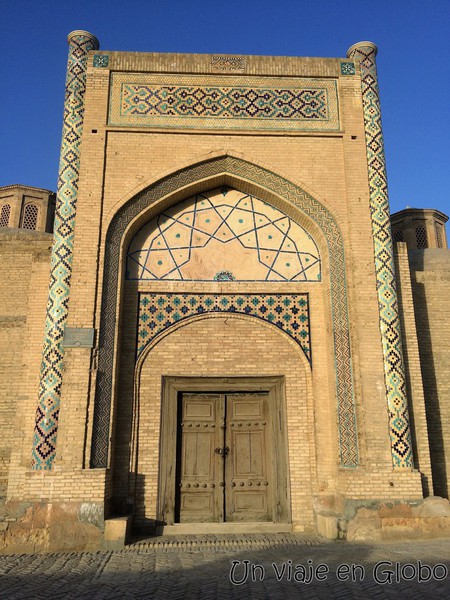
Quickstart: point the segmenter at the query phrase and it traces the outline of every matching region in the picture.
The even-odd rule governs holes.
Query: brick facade
[[[7,501],[62,506],[73,515],[97,514],[86,522],[103,528],[103,520],[131,512],[137,528],[157,521],[161,465],[161,401],[165,377],[283,378],[282,411],[287,442],[286,455],[280,458],[287,475],[290,501],[287,525],[297,531],[315,532],[321,516],[343,520],[347,504],[380,501],[418,501],[432,492],[437,472],[429,447],[429,376],[423,366],[424,319],[417,285],[426,279],[426,290],[445,285],[445,278],[414,272],[411,286],[406,250],[396,255],[405,371],[400,360],[389,365],[393,350],[402,357],[399,339],[392,344],[393,318],[381,315],[379,291],[381,248],[375,261],[373,205],[368,176],[367,138],[360,57],[324,59],[246,56],[228,60],[208,55],[98,52],[95,37],[76,31],[69,39],[84,61],[86,90],[80,96],[83,131],[79,166],[70,163],[80,181],[70,192],[74,240],[64,241],[64,191],[60,191],[48,314],[60,330],[50,340],[48,322],[43,356],[42,341],[49,276],[49,240],[2,239],[2,266],[7,272],[13,255],[17,267],[4,289],[5,373],[12,372],[17,355],[8,355],[12,343],[22,349],[23,376],[10,378],[1,406],[6,424],[2,454],[3,482],[9,467]],[[144,294],[187,297],[202,306],[197,314],[167,319],[137,357],[137,335],[153,331],[137,325],[149,315],[138,308]],[[220,297],[251,298],[255,306],[271,296],[282,322],[250,308],[245,314],[206,310],[202,302]],[[204,199],[220,220],[216,230],[196,245],[176,246],[187,230],[183,220],[195,219]],[[289,328],[289,297],[307,297],[308,353]],[[155,275],[165,259],[178,265],[173,274]],[[408,396],[414,436],[411,453],[405,389]],[[191,227],[192,236],[205,235],[208,219]],[[153,218],[161,238],[141,233]],[[125,268],[134,255],[141,267],[128,276]],[[317,262],[314,282],[306,273],[310,256]],[[28,303],[19,306],[11,300],[18,288]],[[294,260],[302,264],[298,277],[288,276]],[[64,283],[64,302],[53,282],[58,276]],[[168,242],[169,219],[179,228]],[[263,229],[279,219],[276,234]],[[254,222],[240,239],[248,215]],[[94,331],[93,344],[78,339]],[[427,303],[438,297],[438,290],[427,292]],[[62,165],[70,150],[63,142]],[[245,197],[251,198],[253,209],[243,207]],[[36,397],[41,368],[41,397]],[[159,239],[165,253],[156,254]],[[12,444],[14,430],[21,443]],[[387,302],[386,315],[396,304]],[[282,232],[283,221],[292,233]]]

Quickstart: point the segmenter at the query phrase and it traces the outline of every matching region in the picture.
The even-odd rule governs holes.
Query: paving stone
[[[354,544],[303,539],[298,536],[266,536],[234,536],[186,536],[172,539],[170,546],[167,539],[142,540],[119,551],[87,553],[0,556],[0,599],[16,600],[47,599],[81,600],[90,599],[103,600],[152,598],[166,600],[187,599],[229,599],[245,597],[249,599],[306,598],[372,598],[376,599],[405,598],[448,598],[450,562],[450,540],[420,541],[413,543]],[[438,563],[446,566],[435,572],[442,581],[431,577],[429,581],[419,583],[417,575],[410,580],[401,577],[402,569],[407,562],[418,568],[419,561],[433,568]],[[382,560],[394,574],[392,585],[378,583],[374,577],[374,566]],[[340,581],[336,570],[341,564],[355,565],[356,579]],[[298,582],[302,567],[315,569],[309,582]],[[321,575],[317,570],[320,563],[328,566],[328,572]],[[233,561],[237,561],[234,573],[234,584],[230,579]],[[395,572],[397,563],[400,580],[396,581]]]

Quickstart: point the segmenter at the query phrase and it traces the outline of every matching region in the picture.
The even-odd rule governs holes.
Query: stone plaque
[[[76,328],[66,327],[64,333],[63,346],[67,348],[92,348],[94,344],[94,338],[95,328]]]

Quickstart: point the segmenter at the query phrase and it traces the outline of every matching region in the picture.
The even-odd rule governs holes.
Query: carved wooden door
[[[261,393],[252,394],[231,394],[227,396],[226,408],[227,412],[225,435],[226,445],[230,450],[225,462],[225,501],[226,521],[273,521],[271,498],[273,494],[271,482],[271,450],[270,446],[269,425],[268,395]]]
[[[271,458],[268,395],[264,393],[240,394],[211,394],[183,393],[179,405],[179,448],[177,468],[177,485],[176,520],[182,522],[272,521]]]
[[[182,523],[191,522],[222,522],[224,509],[223,502],[223,458],[214,449],[223,447],[224,420],[225,406],[225,397],[220,394],[207,394],[183,393],[181,399],[178,410],[181,415],[181,421],[179,431],[179,457],[177,467],[178,496],[175,511],[179,516],[178,520]]]

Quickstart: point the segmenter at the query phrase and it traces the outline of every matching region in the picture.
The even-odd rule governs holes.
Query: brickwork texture
[[[444,440],[449,408],[448,338],[448,268],[417,268],[400,244],[394,267],[382,149],[382,186],[375,189],[377,156],[367,150],[372,137],[381,135],[378,94],[372,44],[346,59],[247,57],[224,58],[206,55],[100,52],[91,34],[76,31],[71,37],[59,197],[51,266],[48,237],[0,237],[1,277],[0,339],[2,346],[0,414],[4,430],[0,452],[0,493],[9,502],[62,506],[75,522],[88,505],[97,516],[87,521],[103,532],[104,519],[131,512],[136,528],[157,520],[163,462],[161,424],[165,377],[281,378],[286,449],[280,458],[287,474],[290,503],[285,525],[297,531],[316,532],[318,518],[343,518],[348,503],[416,501],[433,492],[446,496],[450,449]],[[63,343],[66,327],[81,339],[93,330],[93,344]],[[70,161],[71,127],[76,131],[79,156]],[[376,118],[370,122],[370,97],[376,90]],[[46,303],[48,299],[44,354],[42,350]],[[76,169],[77,184],[72,186],[69,169]],[[397,311],[395,267],[399,294]]]

